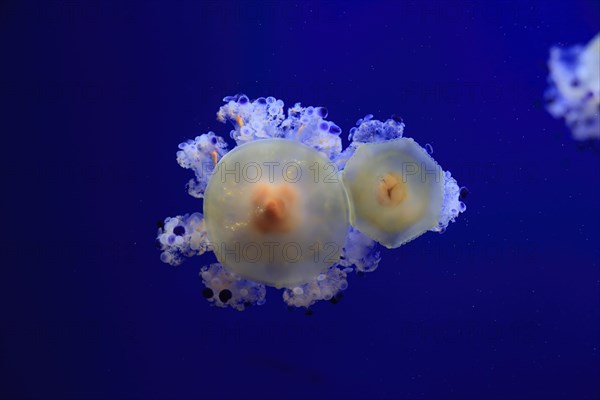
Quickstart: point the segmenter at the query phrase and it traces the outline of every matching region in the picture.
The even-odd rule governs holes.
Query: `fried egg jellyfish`
[[[355,271],[361,273],[375,271],[381,259],[380,245],[395,249],[428,231],[441,232],[466,208],[462,200],[468,191],[459,187],[455,179],[435,162],[427,150],[412,139],[403,137],[405,124],[397,116],[383,121],[374,120],[372,114],[359,119],[349,135],[350,144],[343,152],[339,126],[327,119],[327,110],[323,107],[302,107],[299,102],[284,113],[284,102],[273,97],[261,98],[252,101],[245,95],[227,96],[217,114],[218,121],[232,123],[231,137],[237,146],[228,152],[226,140],[210,132],[180,144],[176,159],[181,167],[194,171],[194,178],[187,183],[188,194],[203,199],[203,214],[198,212],[167,218],[159,223],[157,246],[161,251],[161,261],[178,266],[185,258],[213,251],[218,261],[202,268],[199,274],[205,286],[202,293],[214,306],[241,309],[265,303],[266,285],[283,290],[283,301],[293,307],[308,307],[321,300],[336,302],[348,286],[347,275]]]
[[[566,124],[572,132],[574,139],[581,141],[596,140],[600,139],[600,32],[585,46],[578,45],[566,48],[554,47],[550,50],[550,58],[548,62],[549,74],[549,86],[545,94],[548,112],[555,118],[564,118]]]

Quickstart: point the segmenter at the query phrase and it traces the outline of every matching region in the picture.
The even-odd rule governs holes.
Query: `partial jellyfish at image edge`
[[[564,120],[574,139],[581,142],[600,142],[600,32],[587,44],[564,47],[555,46],[551,48],[548,63],[549,74],[548,79],[548,87],[545,92],[546,110],[555,118]]]

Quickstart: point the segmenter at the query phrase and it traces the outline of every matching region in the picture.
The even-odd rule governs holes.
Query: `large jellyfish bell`
[[[237,147],[221,159],[205,191],[204,212],[208,238],[220,263],[226,268],[242,277],[276,287],[289,287],[306,283],[338,261],[348,230],[348,209],[344,190],[327,158],[313,148],[300,143],[284,139],[267,139],[247,143]]]

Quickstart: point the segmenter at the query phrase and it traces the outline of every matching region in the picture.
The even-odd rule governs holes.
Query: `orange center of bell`
[[[252,198],[252,204],[255,211],[252,217],[252,225],[262,233],[286,233],[292,230],[296,223],[296,213],[298,196],[295,188],[289,184],[283,184],[279,185],[259,183],[254,191]]]
[[[380,178],[377,187],[377,199],[380,205],[385,206],[394,206],[399,204],[407,197],[407,192],[406,183],[402,181],[401,177],[391,173],[389,173]]]

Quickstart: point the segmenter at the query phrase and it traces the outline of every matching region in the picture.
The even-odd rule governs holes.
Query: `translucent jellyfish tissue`
[[[545,94],[548,112],[556,118],[563,118],[571,131],[574,139],[584,141],[600,139],[600,32],[586,46],[578,45],[566,48],[554,47],[550,50],[550,58],[548,62],[549,72],[549,86]]]
[[[382,122],[367,114],[349,132],[349,146],[342,151],[341,128],[327,119],[328,113],[324,107],[302,107],[299,102],[285,112],[283,101],[270,97],[251,100],[245,95],[227,96],[217,114],[218,121],[232,123],[230,135],[236,146],[229,151],[225,139],[210,132],[180,144],[176,159],[181,167],[193,170],[194,176],[187,184],[188,194],[203,200],[203,211],[166,218],[159,226],[157,240],[163,262],[177,266],[186,258],[213,251],[218,262],[200,268],[200,276],[204,285],[203,296],[215,306],[234,308],[241,311],[250,306],[265,304],[266,286],[282,289],[284,302],[293,307],[308,307],[320,300],[336,301],[348,285],[347,276],[354,271],[362,273],[374,271],[380,262],[380,246],[396,248],[429,231],[441,232],[467,208],[462,201],[468,190],[459,187],[449,171],[444,171],[424,148],[411,138],[402,137],[405,125],[400,118],[394,117]]]

